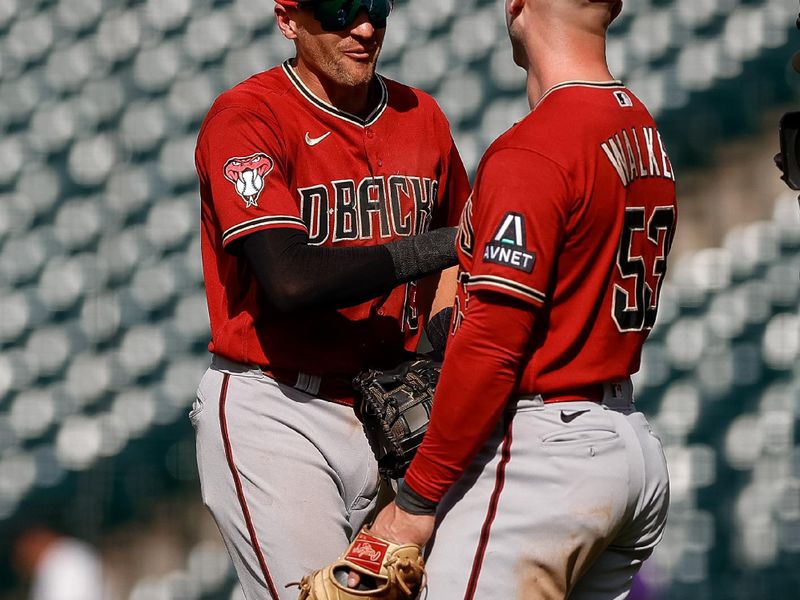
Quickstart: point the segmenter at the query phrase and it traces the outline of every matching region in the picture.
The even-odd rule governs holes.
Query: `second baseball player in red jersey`
[[[489,147],[479,166],[472,196],[463,214],[457,243],[460,270],[453,329],[435,396],[429,428],[394,501],[377,517],[372,533],[400,543],[428,543],[429,594],[437,600],[493,600],[526,599],[619,600],[627,597],[634,575],[662,537],[668,505],[668,476],[662,447],[642,413],[635,411],[630,375],[638,370],[642,347],[654,323],[677,217],[675,182],[672,166],[653,118],[636,96],[609,73],[605,60],[605,32],[622,3],[614,0],[506,0],[505,5],[515,62],[527,70],[530,113]]]
[[[593,393],[578,391],[584,386],[625,377],[638,370],[641,345],[654,325],[659,295],[675,227],[677,211],[672,167],[653,119],[634,95],[617,80],[606,83],[566,82],[549,89],[532,114],[494,142],[487,151],[477,172],[475,190],[462,219],[457,246],[460,257],[460,282],[456,304],[455,331],[464,319],[471,295],[480,290],[498,292],[538,307],[552,306],[547,320],[538,319],[533,334],[538,346],[522,373],[520,387],[565,399],[584,399]],[[576,129],[576,114],[592,115]],[[609,346],[614,347],[613,360],[609,360]]]

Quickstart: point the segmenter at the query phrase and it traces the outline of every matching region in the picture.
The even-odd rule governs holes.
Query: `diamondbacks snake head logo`
[[[231,158],[225,163],[224,172],[226,179],[233,183],[237,192],[245,202],[245,208],[253,207],[258,205],[258,199],[264,187],[264,181],[266,177],[274,168],[274,159],[263,153],[256,153],[246,157],[237,157]]]

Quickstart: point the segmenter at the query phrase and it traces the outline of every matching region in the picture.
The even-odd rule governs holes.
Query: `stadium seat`
[[[138,11],[118,9],[107,11],[103,16],[97,28],[97,32],[94,41],[97,53],[112,64],[129,58],[139,47],[142,41],[142,17]]]
[[[218,10],[192,18],[188,24],[184,38],[184,45],[186,52],[193,62],[203,63],[217,59],[232,45],[234,39],[239,39],[240,43],[246,43],[248,37],[246,29],[244,37],[236,28],[231,15],[226,11]]]

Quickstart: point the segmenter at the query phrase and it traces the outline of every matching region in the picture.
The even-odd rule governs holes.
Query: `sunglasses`
[[[313,16],[321,25],[323,30],[330,32],[343,31],[350,27],[357,17],[359,11],[363,8],[367,10],[370,22],[376,28],[385,28],[388,16],[395,0],[302,0],[298,6],[313,10]]]

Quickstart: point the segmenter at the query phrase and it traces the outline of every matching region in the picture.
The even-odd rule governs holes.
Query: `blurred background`
[[[292,47],[275,30],[271,0],[0,0],[0,600],[46,599],[47,584],[87,590],[79,600],[241,600],[227,555],[200,501],[192,431],[187,416],[197,382],[207,363],[208,326],[199,255],[199,206],[192,153],[199,124],[218,92],[292,55]],[[642,572],[637,599],[755,599],[800,597],[800,311],[800,213],[795,195],[784,188],[772,164],[780,112],[799,108],[800,78],[788,65],[800,37],[794,26],[799,4],[790,0],[626,0],[624,13],[613,26],[607,51],[615,74],[647,103],[659,122],[678,174],[681,209],[678,233],[658,321],[637,376],[638,401],[664,440],[672,479],[672,506],[666,537]],[[523,72],[513,65],[498,0],[398,0],[389,25],[380,71],[435,94],[451,121],[458,146],[471,173],[489,142],[527,112]]]

